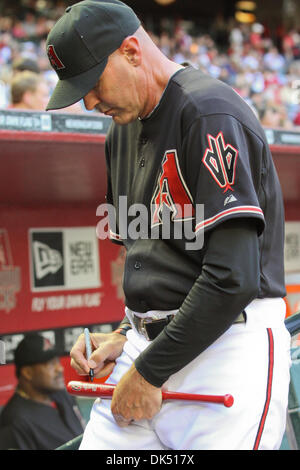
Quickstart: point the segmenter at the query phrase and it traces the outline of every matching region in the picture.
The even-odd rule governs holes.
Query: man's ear
[[[127,36],[129,37],[125,38],[121,45],[119,49],[120,51],[128,61],[128,62],[134,66],[136,66],[140,65],[141,61],[141,49],[139,41],[135,36]]]
[[[33,374],[33,370],[32,366],[28,365],[29,366],[23,366],[21,370],[20,374],[25,380],[30,381],[32,380]]]

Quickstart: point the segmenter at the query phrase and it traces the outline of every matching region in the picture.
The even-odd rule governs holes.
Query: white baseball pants
[[[229,393],[234,396],[234,405],[228,408],[220,404],[180,401],[164,401],[161,410],[153,419],[135,422],[124,428],[117,427],[110,410],[111,399],[96,399],[92,409],[90,419],[85,430],[80,449],[125,450],[253,450],[274,450],[280,447],[285,428],[290,376],[290,336],[284,325],[285,305],[283,299],[257,299],[246,308],[247,322],[233,325],[212,345],[184,368],[170,377],[163,388],[167,390],[201,394],[222,395]],[[128,332],[124,350],[107,382],[117,383],[143,349],[150,343],[133,329]],[[131,312],[127,310],[126,314],[130,318]]]

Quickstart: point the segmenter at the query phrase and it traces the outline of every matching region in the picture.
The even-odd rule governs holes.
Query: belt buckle
[[[142,318],[140,319],[139,332],[145,337],[147,341],[151,341],[151,339],[149,337],[147,330],[145,326],[147,323],[151,323],[159,318],[155,317],[152,318],[150,317],[147,318]]]
[[[150,341],[150,339],[147,331],[145,327],[145,324],[149,322],[146,322],[146,319],[142,318],[140,322],[139,328],[139,332],[145,337],[147,341]]]

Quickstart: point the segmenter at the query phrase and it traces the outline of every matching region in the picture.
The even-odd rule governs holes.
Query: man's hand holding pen
[[[79,375],[90,375],[90,370],[92,369],[95,378],[102,378],[108,376],[112,371],[115,365],[115,360],[119,357],[123,350],[124,343],[126,342],[126,336],[113,332],[111,333],[91,333],[89,334],[91,345],[91,353],[89,357],[86,357],[88,353],[86,346],[86,338],[84,333],[79,336],[70,353],[71,359],[71,365]]]

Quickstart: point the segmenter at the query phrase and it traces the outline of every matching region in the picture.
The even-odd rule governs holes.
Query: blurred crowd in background
[[[215,20],[206,31],[200,31],[189,21],[180,20],[172,21],[166,19],[159,21],[159,28],[149,28],[146,21],[144,25],[160,49],[170,58],[179,63],[187,62],[209,74],[225,82],[235,89],[250,105],[265,127],[280,127],[289,129],[300,128],[300,29],[285,30],[279,26],[275,36],[270,33],[267,27],[259,23],[249,25],[236,23],[233,19],[229,21],[217,16]],[[0,108],[44,109],[49,96],[55,85],[57,77],[50,67],[45,50],[45,43],[48,32],[70,2],[62,0],[29,0],[26,7],[14,2],[8,3],[8,7],[4,8],[0,17]],[[82,102],[64,111],[85,112]],[[29,90],[26,96],[24,92]]]

